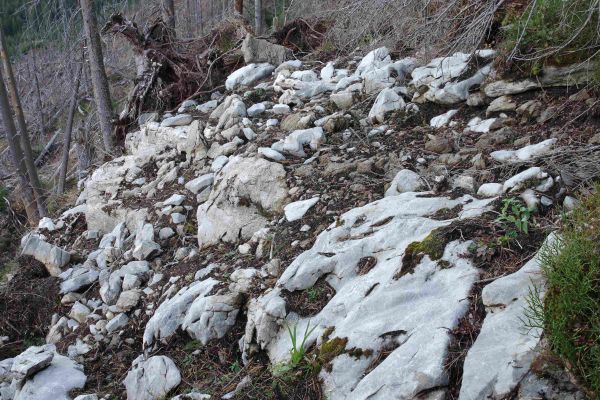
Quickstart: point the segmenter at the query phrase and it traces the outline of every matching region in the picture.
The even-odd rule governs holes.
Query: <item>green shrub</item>
[[[600,48],[599,21],[599,0],[531,0],[527,9],[509,11],[503,22],[504,30],[504,37],[503,46],[507,52],[511,52],[515,49],[515,60],[527,66],[529,74],[533,76],[538,75],[541,71],[541,66],[545,64],[561,66],[586,60],[594,56]]]
[[[530,298],[530,311],[544,328],[551,351],[564,360],[566,364],[587,388],[600,396],[600,215],[600,185],[594,194],[585,199],[577,209],[565,217],[564,224],[560,237],[554,244],[545,247],[541,253],[542,266],[547,282],[547,289],[543,304],[534,290]]]

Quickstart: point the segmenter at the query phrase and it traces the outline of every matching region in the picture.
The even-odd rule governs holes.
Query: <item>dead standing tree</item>
[[[172,30],[160,19],[149,25],[142,31],[135,22],[127,19],[120,14],[113,14],[102,30],[103,34],[113,34],[122,36],[133,47],[137,59],[138,71],[134,86],[119,120],[116,125],[116,138],[122,141],[131,125],[136,122],[139,115],[143,112],[170,109],[186,99],[199,96],[221,85],[228,74],[242,64],[243,58],[237,50],[247,33],[252,32],[252,28],[243,20],[237,19],[225,21],[207,35],[194,40],[176,40],[172,35]]]
[[[90,66],[94,96],[98,113],[103,139],[105,151],[110,155],[113,150],[112,125],[113,114],[112,110],[109,87],[105,69],[101,42],[98,30],[96,18],[93,7],[94,3],[93,0],[80,0],[85,32],[89,50]]]

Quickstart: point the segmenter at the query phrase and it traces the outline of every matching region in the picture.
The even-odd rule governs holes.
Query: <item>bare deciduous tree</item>
[[[234,7],[234,12],[239,15],[243,15],[243,0],[235,0]]]
[[[257,35],[258,35],[262,34],[263,30],[263,15],[262,4],[262,0],[255,0],[255,31]]]
[[[88,50],[93,90],[105,149],[108,154],[112,153],[113,149],[112,126],[112,111],[108,81],[104,65],[103,55],[96,17],[93,8],[93,0],[80,0],[80,3],[83,16],[84,27],[88,45]]]
[[[29,223],[33,226],[38,223],[39,217],[34,198],[33,192],[31,188],[27,173],[22,151],[17,136],[17,131],[13,119],[3,78],[2,70],[0,67],[0,110],[7,140],[9,145],[13,166],[19,181],[21,194],[27,215]]]
[[[175,35],[176,23],[174,0],[161,0],[161,12],[162,18],[166,25],[173,31],[173,35]]]
[[[34,194],[39,216],[43,217],[47,215],[43,191],[34,162],[33,154],[30,141],[24,114],[10,61],[2,28],[0,28],[0,57],[6,78],[8,91],[15,113],[19,130],[18,137],[19,142],[23,156],[23,161],[25,165],[27,174]]]
[[[69,155],[71,144],[71,140],[73,128],[73,122],[77,104],[78,93],[83,67],[83,61],[80,65],[75,79],[73,92],[66,126],[64,136],[61,163],[56,192],[61,195],[64,191],[64,190],[69,160]]]

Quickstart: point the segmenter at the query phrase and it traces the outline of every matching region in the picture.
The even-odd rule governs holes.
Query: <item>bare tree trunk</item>
[[[261,35],[263,31],[263,15],[262,4],[262,0],[255,0],[255,31],[256,35]]]
[[[77,129],[74,136],[75,151],[77,156],[77,172],[78,180],[83,179],[88,172],[90,167],[91,167],[94,155],[94,148],[91,142],[88,123],[90,119],[89,117],[83,126]]]
[[[43,137],[46,129],[45,124],[44,115],[44,111],[40,88],[37,70],[37,64],[35,54],[35,49],[31,53],[31,59],[33,64],[32,69],[32,74],[34,82],[36,93],[36,107],[38,108],[39,122],[38,120],[39,126],[39,131],[40,137]]]
[[[22,152],[17,136],[16,128],[13,120],[6,90],[3,79],[2,69],[0,67],[0,110],[7,140],[9,145],[12,161],[19,180],[20,191],[28,218],[30,225],[35,226],[39,220],[39,216],[36,207],[33,192],[30,185]]]
[[[166,25],[171,29],[173,33],[173,37],[175,38],[176,21],[175,13],[174,0],[161,0],[161,10],[162,18]]]
[[[239,15],[242,16],[243,16],[243,0],[235,0],[234,5],[234,12]]]
[[[0,57],[6,77],[8,92],[10,96],[15,113],[19,130],[19,139],[21,150],[23,154],[26,171],[34,194],[39,216],[43,218],[47,214],[43,192],[34,162],[33,154],[30,142],[23,110],[10,61],[3,32],[0,28]]]
[[[80,0],[83,17],[85,31],[88,45],[93,89],[105,149],[108,154],[113,153],[112,122],[112,111],[109,88],[104,63],[100,38],[95,14],[93,8],[93,0]]]
[[[78,91],[79,89],[81,76],[83,68],[83,59],[77,73],[74,84],[74,89],[71,101],[65,133],[62,152],[62,157],[56,192],[61,195],[64,191],[65,183],[69,159],[69,155],[71,144],[71,139],[73,128],[73,123],[75,112],[77,105]]]

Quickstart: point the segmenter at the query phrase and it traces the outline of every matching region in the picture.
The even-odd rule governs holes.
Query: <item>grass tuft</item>
[[[600,185],[593,194],[584,199],[576,210],[564,217],[564,224],[560,236],[556,242],[545,247],[541,253],[542,268],[547,280],[547,289],[543,303],[539,299],[539,292],[531,291],[529,302],[528,319],[543,328],[547,337],[551,351],[565,361],[566,366],[577,376],[582,384],[595,396],[600,396]]]

